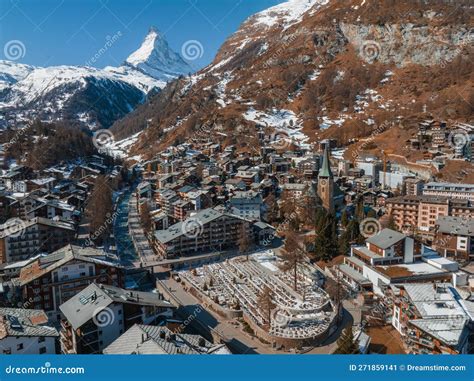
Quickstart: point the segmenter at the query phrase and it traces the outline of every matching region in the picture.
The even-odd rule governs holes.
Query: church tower
[[[326,145],[324,151],[323,162],[318,175],[318,179],[317,192],[322,202],[323,207],[330,213],[334,213],[334,184],[333,175],[330,168],[329,151],[328,145]]]

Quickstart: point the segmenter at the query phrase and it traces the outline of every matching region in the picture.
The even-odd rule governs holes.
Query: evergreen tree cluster
[[[337,341],[338,346],[334,354],[360,354],[359,347],[357,340],[355,340],[352,328],[352,325],[345,329],[344,329],[341,335]]]

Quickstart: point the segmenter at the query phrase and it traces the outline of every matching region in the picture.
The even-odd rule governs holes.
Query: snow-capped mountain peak
[[[172,50],[163,35],[155,27],[151,27],[140,47],[126,59],[126,64],[155,78],[164,80],[169,79],[170,76],[175,77],[178,75],[187,74],[193,71],[191,67],[186,63],[180,55]]]
[[[26,120],[37,117],[43,120],[67,119],[81,122],[91,128],[107,127],[145,101],[148,95],[153,94],[165,87],[167,82],[192,71],[191,67],[176,53],[170,48],[167,42],[156,28],[151,28],[140,48],[131,55],[122,66],[116,67],[108,66],[102,69],[82,66],[66,66],[36,67],[8,61],[0,61],[0,129],[7,125],[9,121]]]
[[[26,65],[3,60],[0,60],[0,90],[13,84],[23,79],[24,78],[35,69],[33,66]]]

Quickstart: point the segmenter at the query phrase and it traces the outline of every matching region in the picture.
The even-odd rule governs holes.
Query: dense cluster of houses
[[[121,166],[105,164],[103,156],[93,156],[75,164],[65,164],[39,171],[20,165],[14,165],[0,174],[0,306],[0,354],[35,354],[74,353],[81,354],[105,352],[106,347],[118,340],[124,340],[129,343],[134,338],[142,343],[141,353],[155,353],[157,348],[147,349],[154,329],[160,328],[156,340],[166,343],[161,353],[182,352],[188,345],[187,353],[229,353],[225,345],[215,345],[198,335],[177,334],[169,330],[179,327],[179,321],[173,320],[175,307],[158,292],[126,290],[126,270],[113,250],[95,247],[80,228],[85,216],[85,209],[98,175],[106,176],[112,189],[120,189],[122,185]],[[125,349],[119,350],[115,345],[108,353],[127,353]],[[159,339],[165,330],[167,334],[163,340]],[[144,331],[151,332],[144,338]],[[190,342],[183,343],[183,337]],[[126,338],[120,338],[126,332]]]
[[[327,267],[326,275],[342,282],[345,288],[363,296],[383,321],[392,325],[399,333],[408,353],[468,353],[471,349],[474,315],[474,301],[470,298],[474,283],[474,271],[470,262],[474,254],[474,185],[435,182],[429,168],[441,168],[445,159],[471,160],[469,144],[460,149],[449,144],[452,130],[442,123],[424,121],[416,138],[406,143],[428,153],[415,167],[391,163],[365,154],[348,161],[332,140],[321,141],[317,152],[308,146],[282,152],[270,144],[258,149],[241,149],[212,142],[190,142],[171,147],[152,159],[137,165],[142,175],[131,199],[143,225],[157,261],[176,261],[221,252],[237,253],[244,248],[271,245],[279,230],[275,220],[285,219],[279,207],[288,199],[297,200],[304,210],[304,200],[315,200],[330,213],[354,217],[358,208],[372,211],[382,227],[367,237],[365,245],[354,244],[338,263]],[[38,171],[16,164],[0,174],[0,353],[161,353],[206,354],[229,353],[225,346],[213,344],[201,336],[182,332],[173,327],[174,306],[158,292],[126,290],[126,270],[115,253],[81,243],[78,236],[86,205],[98,175],[107,175],[114,190],[122,187],[121,166],[107,166],[101,156],[94,156],[76,164],[61,165]],[[473,132],[461,125],[468,137]],[[340,223],[338,233],[345,228]]]

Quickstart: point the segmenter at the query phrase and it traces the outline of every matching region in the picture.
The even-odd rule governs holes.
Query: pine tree
[[[349,222],[348,214],[346,209],[342,212],[341,219],[341,225],[345,228]]]
[[[344,329],[341,335],[337,341],[338,347],[334,353],[337,354],[360,354],[358,343],[355,339],[353,333],[352,326],[351,324],[348,328]]]
[[[315,243],[315,256],[316,260],[329,261],[337,255],[338,251],[338,242],[336,226],[336,220],[332,214],[327,214],[326,220],[322,220],[323,225],[318,229],[316,238]]]
[[[359,198],[357,201],[354,216],[355,214],[355,218],[359,220],[359,221],[365,218],[365,212],[363,200],[362,198]]]
[[[327,211],[323,208],[318,208],[316,213],[315,224],[315,230],[316,234],[319,234],[326,227],[327,223],[327,215],[328,215]]]
[[[341,234],[339,238],[338,245],[339,254],[343,255],[347,255],[349,253],[350,249],[350,242],[349,240],[347,231]]]
[[[349,222],[349,223],[346,230],[348,234],[348,236],[349,242],[353,243],[362,244],[365,242],[365,238],[362,235],[360,231],[360,226],[359,222],[355,219],[354,219]]]

